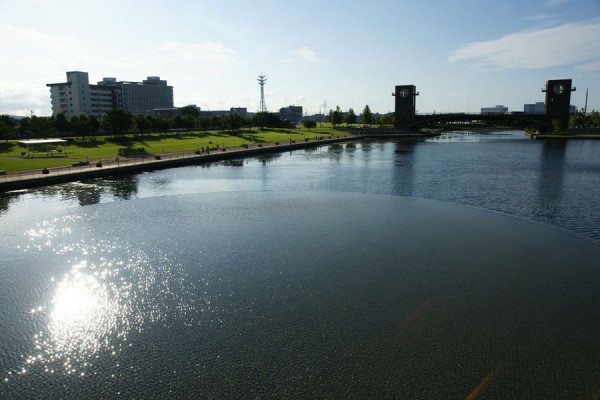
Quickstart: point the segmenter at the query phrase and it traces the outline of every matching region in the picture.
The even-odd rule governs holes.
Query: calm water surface
[[[0,398],[163,397],[206,398],[350,398],[595,398],[600,382],[600,334],[597,328],[600,304],[600,141],[544,142],[526,140],[518,131],[482,135],[454,133],[429,141],[363,141],[303,151],[40,188],[0,197],[0,304]]]

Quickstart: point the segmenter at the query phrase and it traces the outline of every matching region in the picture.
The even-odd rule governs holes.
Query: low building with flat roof
[[[506,114],[508,111],[508,107],[506,107],[502,105],[497,105],[494,107],[485,107],[481,108],[481,114],[487,115],[492,114]]]

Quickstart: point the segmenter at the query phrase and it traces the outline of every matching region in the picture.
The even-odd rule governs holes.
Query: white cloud
[[[22,28],[7,24],[0,24],[0,48],[2,48],[3,55],[0,59],[0,65],[11,66],[17,66],[19,70],[34,68],[36,71],[39,67],[39,60],[44,60],[47,69],[49,59],[53,65],[62,64],[66,65],[73,62],[73,55],[76,54],[80,57],[88,53],[85,49],[87,47],[76,38],[47,33],[33,29]]]
[[[528,19],[536,21],[545,21],[551,19],[549,18],[553,18],[548,14],[539,14],[529,17],[528,18]]]
[[[467,62],[478,68],[489,69],[507,69],[511,68],[532,69],[540,69],[557,66],[596,63],[600,60],[600,23],[597,19],[583,23],[575,24],[568,24],[546,29],[539,29],[514,33],[494,40],[469,43],[453,52],[448,59],[453,62]]]
[[[294,53],[297,57],[307,62],[314,63],[326,63],[329,61],[328,60],[320,57],[315,51],[308,47],[302,47],[295,50]]]
[[[596,60],[596,61],[580,65],[575,68],[579,72],[585,72],[600,71],[600,60]]]
[[[154,57],[159,54],[163,57],[167,57],[179,59],[197,60],[202,62],[214,64],[238,64],[242,62],[241,57],[233,50],[224,46],[223,44],[207,41],[202,42],[191,43],[173,42],[169,42],[157,48],[143,52],[134,54],[132,58],[151,56]]]
[[[50,96],[46,83],[64,79],[64,71],[79,64],[79,60],[87,54],[86,46],[76,38],[66,37],[53,33],[47,33],[35,29],[23,28],[8,24],[0,23],[0,44],[3,54],[0,58],[0,70],[7,71],[6,79],[0,81],[0,113],[5,113],[17,115],[29,115],[31,110],[38,115],[48,115],[50,111]]]
[[[546,2],[546,6],[555,6],[566,2],[569,0],[547,0]]]
[[[0,84],[0,114],[21,115],[29,115],[32,110],[37,115],[50,115],[50,97],[48,88],[42,86],[29,84],[30,85],[12,84]]]

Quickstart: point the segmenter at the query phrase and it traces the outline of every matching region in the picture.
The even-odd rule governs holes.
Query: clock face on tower
[[[565,85],[561,83],[558,83],[554,85],[553,90],[555,94],[563,94],[566,90]]]
[[[409,93],[409,90],[405,88],[399,91],[399,95],[403,98],[404,98],[408,97]]]

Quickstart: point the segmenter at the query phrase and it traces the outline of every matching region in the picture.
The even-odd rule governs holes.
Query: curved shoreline
[[[199,154],[195,151],[126,158],[120,157],[100,160],[96,162],[77,166],[48,168],[44,170],[32,170],[0,175],[0,192],[6,192],[75,181],[83,179],[95,178],[190,165],[199,164],[241,157],[251,157],[256,155],[281,152],[361,139],[374,138],[413,138],[418,139],[440,135],[436,133],[425,134],[421,133],[412,133],[366,132],[362,131],[346,136],[339,136],[327,138],[307,139],[302,142],[277,142],[249,145],[245,147],[226,148],[215,150],[207,154]]]
[[[355,135],[318,140],[310,140],[300,143],[290,143],[280,144],[280,142],[225,149],[215,150],[207,154],[198,154],[194,151],[179,153],[173,153],[141,157],[105,159],[97,162],[78,166],[49,168],[44,170],[34,170],[8,174],[0,176],[0,192],[32,188],[86,179],[116,175],[188,165],[198,164],[240,157],[248,157],[260,154],[292,150],[346,141],[356,139]]]

